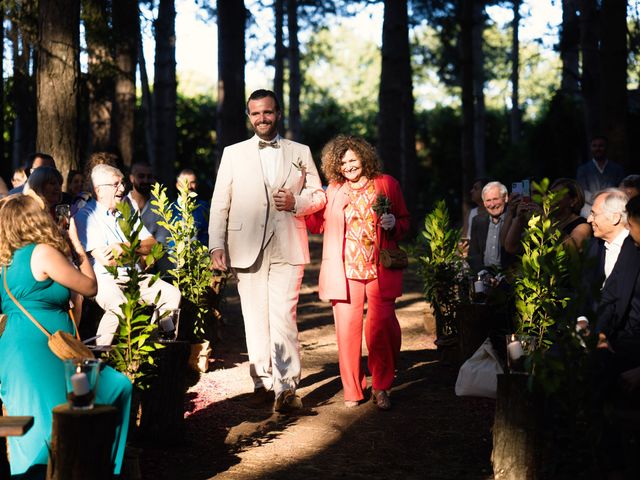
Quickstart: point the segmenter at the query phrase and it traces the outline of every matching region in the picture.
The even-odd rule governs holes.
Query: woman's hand
[[[394,228],[396,221],[395,217],[393,214],[387,213],[380,216],[379,219],[380,226],[385,230],[390,230]]]

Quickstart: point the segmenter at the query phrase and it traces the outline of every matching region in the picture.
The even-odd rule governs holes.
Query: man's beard
[[[138,192],[146,196],[149,196],[151,192],[151,184],[146,183],[142,183],[137,185],[136,184],[135,188]]]

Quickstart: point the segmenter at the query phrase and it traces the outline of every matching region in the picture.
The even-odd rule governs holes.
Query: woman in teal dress
[[[97,287],[93,270],[79,241],[72,222],[68,244],[51,217],[33,197],[19,194],[7,197],[0,202],[0,263],[2,267],[0,292],[2,311],[8,315],[5,329],[0,338],[0,396],[10,416],[34,416],[34,425],[23,437],[9,437],[9,453],[12,478],[44,478],[48,456],[47,444],[51,440],[52,408],[67,401],[63,362],[50,351],[46,337],[19,309],[9,296],[4,286],[5,275],[8,288],[18,301],[50,332],[61,330],[74,334],[75,328],[68,314],[70,289],[84,296],[95,296]],[[120,420],[113,451],[114,473],[120,472],[128,427],[132,388],[130,381],[123,375],[107,366],[101,371],[96,394],[96,403],[115,405],[120,411]],[[68,259],[70,242],[79,260],[79,269],[75,268]]]

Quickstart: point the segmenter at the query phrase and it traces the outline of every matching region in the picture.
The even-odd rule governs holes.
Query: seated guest
[[[96,278],[72,224],[69,233],[70,243],[80,263],[77,269],[68,261],[69,245],[51,218],[31,196],[18,194],[7,197],[0,202],[0,263],[1,267],[0,292],[2,311],[8,315],[5,329],[0,338],[0,395],[9,414],[15,416],[34,416],[34,425],[24,436],[9,437],[10,463],[12,478],[44,479],[49,455],[53,407],[66,402],[65,369],[63,362],[48,347],[48,338],[21,310],[16,300],[49,332],[63,331],[74,335],[76,327],[67,312],[69,308],[69,291],[74,290],[89,296],[96,293]],[[132,390],[131,382],[125,376],[106,366],[100,373],[95,399],[96,403],[114,405],[118,410],[118,425],[114,441],[114,474],[120,473],[127,436]]]
[[[513,259],[511,255],[504,251],[500,238],[500,234],[504,221],[505,208],[507,203],[508,195],[506,187],[499,182],[494,181],[486,184],[482,190],[482,200],[486,212],[478,214],[472,221],[471,230],[471,238],[469,249],[468,261],[472,271],[477,272],[485,268],[492,268],[503,269],[510,265]]]
[[[196,208],[193,212],[194,221],[197,231],[197,238],[203,245],[208,246],[208,228],[209,206],[208,202],[196,198]],[[181,185],[186,184],[190,192],[197,194],[198,183],[195,173],[192,169],[183,169],[179,174],[176,181],[176,188],[180,188]],[[174,215],[179,216],[178,208],[179,196],[177,202],[172,205]]]
[[[553,191],[565,190],[565,194],[558,201],[556,210],[551,214],[558,223],[558,227],[561,231],[565,243],[574,247],[581,252],[586,242],[592,237],[592,228],[584,217],[580,216],[581,211],[584,204],[584,195],[582,189],[575,179],[563,178],[559,178],[551,184],[550,189]]]
[[[592,207],[587,220],[592,226],[594,238],[587,248],[587,256],[596,260],[596,266],[590,280],[593,284],[602,285],[609,276],[615,265],[623,243],[628,234],[625,207],[628,199],[624,192],[615,188],[610,188],[596,193]]]
[[[55,160],[52,156],[45,153],[37,152],[30,155],[25,163],[25,167],[24,169],[25,173],[28,177],[38,168],[45,166],[49,167],[56,168]],[[22,184],[14,188],[8,193],[13,194],[18,193],[22,193],[24,184]]]
[[[603,469],[609,471],[624,470],[624,450],[618,425],[608,420],[603,414],[604,404],[616,390],[616,386],[623,371],[627,377],[637,375],[637,371],[628,372],[640,366],[640,196],[636,196],[627,203],[626,208],[630,235],[624,240],[618,259],[603,289],[598,311],[597,338],[597,347],[592,354],[593,376],[593,395],[594,419],[602,422],[602,433],[596,449]]]
[[[11,180],[12,186],[12,190],[21,186],[25,183],[27,179],[27,175],[24,167],[19,167],[14,170],[14,172]]]
[[[81,171],[72,169],[68,172],[67,178],[66,189],[67,187],[66,193],[68,194],[72,201],[81,193],[84,181],[83,175]]]
[[[144,226],[157,242],[161,243],[166,246],[169,234],[168,230],[159,224],[161,217],[153,211],[151,190],[152,186],[155,182],[155,177],[149,164],[145,162],[137,162],[132,165],[129,178],[132,188],[125,199],[139,215]],[[173,267],[167,256],[161,258],[155,267],[157,270],[164,273]]]
[[[96,301],[105,311],[98,328],[96,344],[101,345],[110,345],[117,330],[119,323],[116,315],[120,304],[124,302],[124,296],[117,282],[105,267],[116,265],[116,258],[122,251],[122,244],[126,239],[119,225],[116,210],[117,205],[124,200],[123,174],[118,169],[109,165],[102,164],[95,167],[90,175],[94,189],[95,200],[90,200],[88,204],[74,216],[79,238],[88,254],[95,270],[98,286]],[[151,275],[145,275],[140,287],[141,299],[150,304],[155,304],[157,293],[161,293],[157,305],[161,312],[178,308],[181,298],[179,290],[169,283],[159,280],[150,285]],[[143,225],[140,234],[140,254],[147,254],[156,241]],[[124,269],[118,276],[121,281],[125,273]]]
[[[564,243],[571,246],[579,251],[583,250],[585,243],[592,237],[592,230],[586,219],[579,215],[584,204],[584,196],[581,188],[577,181],[567,178],[559,178],[552,183],[550,187],[551,191],[565,190],[564,195],[557,200],[556,207],[550,214],[551,218],[557,223],[557,227],[561,232]],[[515,214],[508,224],[507,231],[504,238],[504,247],[506,251],[515,254],[520,253],[522,237],[532,215],[542,213],[540,206],[532,202],[524,202],[521,197],[515,198],[513,194],[509,204],[511,214],[515,209]]]
[[[84,182],[80,193],[76,195],[71,204],[71,211],[72,215],[85,206],[92,197],[93,191],[93,187],[91,181],[91,173],[94,167],[101,164],[106,164],[118,168],[118,156],[112,153],[99,151],[92,153],[85,164],[83,172],[83,180]]]
[[[33,191],[45,201],[46,208],[55,219],[55,214],[54,210],[55,206],[61,203],[62,199],[62,190],[63,178],[61,173],[56,169],[52,167],[40,167],[31,174],[24,186],[23,193]]]
[[[620,183],[619,188],[626,193],[629,199],[630,199],[640,194],[640,175],[636,174],[632,174],[625,177]]]

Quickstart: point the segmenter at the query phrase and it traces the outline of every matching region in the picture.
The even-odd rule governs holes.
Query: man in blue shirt
[[[115,266],[118,255],[122,253],[122,245],[126,239],[118,223],[117,206],[125,197],[122,173],[116,168],[109,165],[98,165],[92,170],[91,179],[93,184],[95,200],[91,200],[73,217],[77,228],[79,238],[93,265],[98,285],[96,301],[105,312],[98,327],[96,345],[110,345],[117,330],[119,323],[116,315],[125,298],[115,278],[107,271],[106,266]],[[181,297],[179,289],[161,279],[149,285],[150,275],[145,275],[140,287],[141,298],[149,304],[157,305],[161,313],[179,308]],[[140,234],[141,245],[139,251],[143,254],[148,253],[156,241],[149,231],[143,225]],[[160,292],[160,298],[157,304],[155,298]]]

